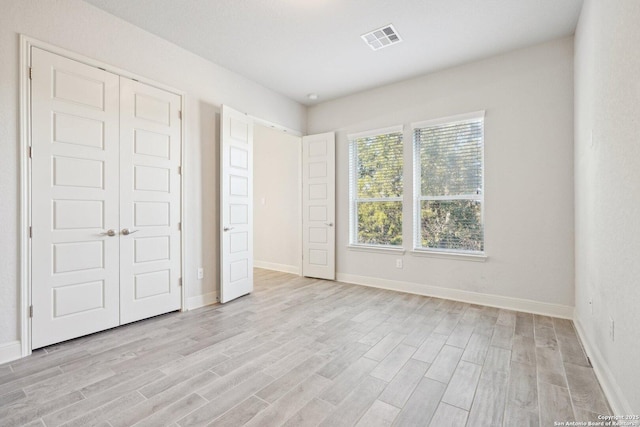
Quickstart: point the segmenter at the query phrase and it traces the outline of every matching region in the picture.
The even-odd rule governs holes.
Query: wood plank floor
[[[30,357],[0,366],[0,426],[23,426],[265,426],[553,426],[555,421],[597,421],[597,415],[611,413],[570,321],[433,298],[300,277],[266,270],[255,270],[256,292],[226,305],[216,305],[184,313],[173,313],[38,350]]]

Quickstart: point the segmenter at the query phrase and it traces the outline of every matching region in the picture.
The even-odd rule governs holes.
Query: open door
[[[302,137],[302,164],[303,168],[302,181],[303,190],[302,194],[303,216],[303,251],[302,270],[303,276],[335,280],[335,136],[333,132]]]
[[[220,214],[221,222],[220,239],[221,255],[220,302],[224,303],[253,292],[253,119],[223,104],[221,112],[221,144],[220,157],[221,161]]]

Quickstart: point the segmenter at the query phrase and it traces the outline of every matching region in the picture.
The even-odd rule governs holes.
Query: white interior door
[[[119,186],[118,156],[119,150],[118,119],[119,99],[118,76],[33,47],[32,52],[31,120],[32,126],[32,286],[32,349],[113,327],[119,324],[118,243],[119,214],[118,210]]]
[[[302,181],[303,227],[303,276],[335,280],[335,136],[333,132],[302,137],[303,149],[302,161],[303,169]]]
[[[181,305],[180,281],[181,273],[181,241],[180,237],[181,205],[181,147],[180,96],[145,84],[122,77],[120,84],[120,166],[120,309],[120,319],[123,324],[179,309]]]
[[[253,119],[223,104],[221,114],[220,183],[220,216],[221,220],[220,241],[220,263],[221,267],[220,290],[220,302],[224,303],[253,291]]]

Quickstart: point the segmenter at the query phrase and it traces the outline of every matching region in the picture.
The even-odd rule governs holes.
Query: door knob
[[[112,229],[110,229],[105,232],[99,233],[102,235],[106,235],[112,237],[116,235],[116,232]]]
[[[124,228],[122,231],[123,236],[124,235],[129,235],[137,232],[140,230],[129,230],[128,228]]]
[[[233,227],[224,227],[223,230],[224,231],[226,231],[224,232],[232,230],[235,228]]]
[[[330,227],[333,227],[334,223],[333,225],[333,222],[328,222],[330,223],[326,223],[324,224]]]

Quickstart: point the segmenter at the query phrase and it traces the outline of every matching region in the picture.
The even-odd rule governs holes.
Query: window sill
[[[353,245],[347,245],[348,250],[366,252],[378,253],[399,254],[403,255],[405,252],[405,248],[399,248],[380,246]]]
[[[483,254],[476,254],[456,252],[435,251],[415,249],[411,251],[411,255],[415,256],[428,257],[457,260],[461,261],[484,262],[487,260],[488,256]]]

